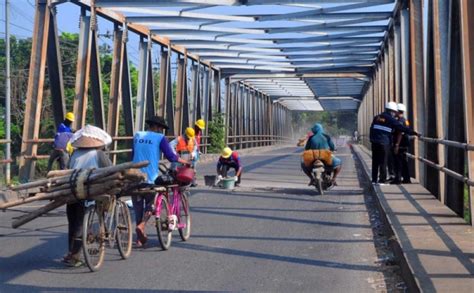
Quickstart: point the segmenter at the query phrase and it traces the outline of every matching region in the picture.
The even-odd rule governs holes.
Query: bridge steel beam
[[[461,28],[462,51],[464,92],[465,110],[466,142],[469,144],[474,145],[474,18],[472,17],[474,14],[474,3],[469,0],[460,0]],[[472,151],[467,153],[467,165],[469,178],[474,179],[474,152]],[[470,186],[468,191],[469,193],[469,200],[471,215],[471,225],[474,225],[472,218],[474,209],[474,187]]]
[[[409,0],[410,26],[410,49],[411,71],[411,81],[412,89],[409,103],[412,110],[412,120],[415,131],[422,133],[426,133],[425,122],[425,114],[424,110],[425,106],[424,97],[424,77],[423,42],[423,19],[422,0]],[[424,169],[417,160],[414,163],[414,175],[423,185],[425,182]],[[418,141],[413,143],[413,155],[424,157],[425,155],[425,150],[424,143]]]
[[[41,113],[43,102],[46,59],[48,48],[48,39],[50,31],[51,9],[48,5],[47,1],[38,1],[35,14],[34,27],[29,73],[26,103],[25,104],[25,110],[20,159],[20,181],[25,182],[34,177],[35,167],[35,160],[32,159],[37,155],[37,144],[30,141],[38,139],[40,127]]]

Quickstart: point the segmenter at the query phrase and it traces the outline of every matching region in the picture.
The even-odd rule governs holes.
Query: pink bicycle
[[[186,242],[189,238],[191,233],[191,216],[189,206],[189,185],[175,184],[176,181],[170,179],[169,184],[165,183],[150,186],[152,191],[156,193],[152,202],[151,209],[146,220],[146,226],[155,226],[160,246],[164,250],[168,250],[171,245],[173,231],[178,231],[181,239]],[[175,178],[175,175],[171,176],[169,175],[173,172],[161,164],[160,168],[165,177],[167,176]]]

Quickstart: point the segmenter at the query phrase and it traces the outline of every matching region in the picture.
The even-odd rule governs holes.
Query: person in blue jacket
[[[75,120],[74,113],[68,112],[65,116],[65,118],[63,122],[58,125],[57,131],[54,138],[53,149],[50,155],[48,162],[47,171],[49,172],[52,168],[55,161],[58,161],[60,170],[64,170],[68,164],[69,158],[68,146],[69,142],[73,135],[72,124]]]
[[[335,146],[330,136],[325,133],[323,127],[320,123],[316,123],[312,128],[312,136],[309,137],[305,146],[305,150],[326,150],[330,152],[335,152]],[[332,163],[329,165],[325,163],[326,166],[333,169],[332,182],[332,186],[337,186],[336,180],[337,176],[340,172],[342,168],[341,159],[329,153],[327,154],[331,156]],[[311,180],[309,185],[314,185],[314,180],[312,172],[312,162],[302,162],[301,166],[304,172]]]
[[[149,165],[140,169],[144,173],[147,175],[147,183],[154,184],[155,180],[159,174],[159,164],[162,153],[169,162],[178,162],[187,165],[191,163],[178,157],[172,149],[167,139],[162,132],[168,128],[167,124],[163,117],[155,116],[146,120],[149,130],[136,132],[133,139],[133,162],[149,161]],[[151,215],[148,211],[151,207],[151,203],[153,199],[153,194],[143,196],[132,196],[133,206],[136,220],[137,246],[143,246],[147,241],[147,237],[145,231],[146,218]]]
[[[419,134],[402,124],[396,118],[398,111],[398,105],[394,102],[388,102],[385,106],[385,111],[382,113],[375,116],[370,128],[370,137],[372,152],[372,184],[385,184],[387,181],[387,165],[388,157],[391,151],[393,133],[397,131],[405,133],[409,135],[415,135],[419,136]]]

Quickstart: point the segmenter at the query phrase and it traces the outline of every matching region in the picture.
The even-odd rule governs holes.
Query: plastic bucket
[[[217,176],[213,175],[205,175],[204,178],[206,187],[207,186],[213,186],[215,184]]]
[[[226,189],[234,189],[235,187],[235,180],[232,176],[232,178],[226,178],[222,180],[223,184],[223,188]]]

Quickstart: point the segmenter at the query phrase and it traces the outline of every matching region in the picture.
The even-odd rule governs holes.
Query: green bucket
[[[235,187],[235,178],[233,177],[229,178],[226,178],[222,180],[223,184],[223,188],[226,189],[231,190],[229,189],[234,189]]]

